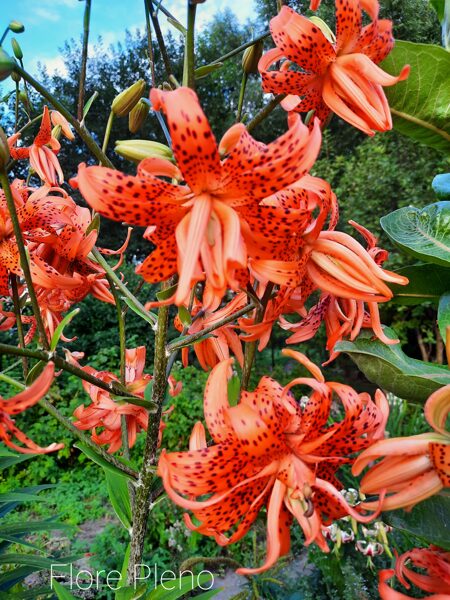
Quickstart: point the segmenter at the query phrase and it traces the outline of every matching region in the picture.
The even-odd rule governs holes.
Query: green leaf
[[[441,297],[439,302],[438,309],[438,318],[437,318],[439,330],[445,343],[446,337],[446,333],[447,327],[450,327],[450,291]],[[450,286],[450,279],[449,284]]]
[[[199,586],[210,585],[211,581],[211,576],[207,574],[203,575],[198,575],[182,577],[174,580],[166,581],[163,588],[162,584],[158,586],[146,596],[146,600],[176,600],[189,592]],[[173,586],[173,590],[167,589]]]
[[[437,15],[439,20],[441,24],[444,19],[445,15],[445,4],[446,0],[429,0],[429,2],[432,7],[435,11]]]
[[[13,492],[8,492],[0,494],[0,503],[18,502],[39,501],[43,501],[46,499],[43,497],[41,497],[35,494],[30,494],[24,493],[20,491]],[[0,534],[1,536],[1,529]]]
[[[115,596],[115,600],[137,600],[143,597],[147,590],[147,584],[143,583],[135,585],[132,586],[122,587],[117,590]]]
[[[223,63],[219,62],[220,63],[216,63],[199,67],[199,68],[195,69],[194,75],[196,80],[202,79],[211,73],[215,72],[220,69],[223,65]]]
[[[52,586],[59,600],[77,600],[68,590],[57,581],[56,580],[52,580]]]
[[[220,592],[224,590],[224,588],[220,587],[205,592],[194,597],[198,600],[208,600],[213,597],[217,595]]]
[[[142,308],[138,306],[128,298],[125,296],[120,297],[127,305],[131,310],[141,318],[149,323],[153,326],[157,323],[157,317],[150,311],[145,312]]]
[[[187,34],[187,31],[185,27],[176,20],[170,17],[167,17],[167,21],[174,27],[184,36],[188,35]]]
[[[408,357],[402,350],[400,344],[386,345],[374,338],[372,332],[364,331],[354,342],[346,341],[337,343],[334,349],[348,354],[364,374],[368,380],[403,399],[420,402],[425,402],[431,393],[443,386],[450,384],[450,370],[446,367],[424,362]],[[384,326],[384,332],[390,339],[396,339],[395,331]]]
[[[98,91],[95,91],[88,100],[85,105],[83,109],[83,122],[86,117],[93,103],[96,99],[98,97],[99,93]]]
[[[405,252],[414,256],[426,262],[430,262],[450,267],[450,201],[441,201],[427,206],[421,210],[414,207],[405,207],[397,210],[381,218],[380,223],[383,229],[393,242]]]
[[[237,375],[233,375],[228,381],[228,401],[231,406],[236,406],[238,402],[240,394],[240,380]]]
[[[27,387],[28,386],[29,386],[37,379],[44,369],[47,363],[48,362],[44,361],[41,360],[35,364],[30,370],[27,375],[25,383]]]
[[[36,600],[36,598],[43,598],[52,595],[52,588],[48,587],[34,588],[19,592],[13,592],[9,591],[5,592],[0,591],[0,600]]]
[[[54,521],[38,521],[34,522],[17,523],[10,525],[2,525],[0,529],[0,540],[3,535],[10,535],[14,536],[32,533],[38,531],[63,530],[73,530],[75,526]]]
[[[80,450],[91,460],[100,466],[107,471],[126,477],[133,478],[122,471],[117,467],[113,465],[106,461],[103,457],[92,450],[91,448],[80,442],[73,445]]]
[[[180,320],[184,327],[187,327],[192,324],[192,319],[190,314],[187,308],[182,305],[181,304],[178,308],[178,316]]]
[[[37,569],[50,569],[52,564],[54,567],[56,559],[58,565],[63,564],[63,568],[58,566],[58,570],[64,572],[70,572],[70,562],[62,562],[64,561],[68,561],[68,559],[60,558],[57,559],[49,557],[42,557],[29,554],[12,553],[8,554],[0,554],[0,564],[4,564],[13,565],[11,564],[33,567]]]
[[[434,544],[448,551],[450,550],[450,496],[442,495],[436,495],[418,504],[409,512],[402,510],[390,511],[383,514],[383,520],[390,525],[405,532],[415,535],[428,544]]]
[[[450,53],[440,46],[425,44],[420,44],[404,41],[397,41],[394,49],[380,65],[387,72],[397,76],[404,65],[409,64],[411,69],[409,76],[406,80],[384,90],[390,106],[393,119],[394,128],[403,134],[447,154],[450,154],[450,87],[448,80],[450,69]]]
[[[132,514],[127,479],[123,474],[112,473],[110,470],[105,469],[105,474],[109,496],[110,496],[111,503],[119,519],[127,531],[131,530]]]
[[[144,399],[151,404],[152,400],[153,380],[152,378],[145,388],[144,393]]]
[[[55,330],[51,340],[50,347],[51,352],[55,350],[63,333],[64,329],[76,315],[80,312],[80,308],[76,308],[66,315],[59,324]]]
[[[438,198],[442,200],[450,200],[450,172],[445,174],[439,174],[435,176],[432,182],[432,187]]]
[[[29,459],[37,455],[31,454],[27,454],[17,455],[13,454],[6,450],[0,448],[0,470],[4,469]]]
[[[157,408],[155,403],[144,398],[140,398],[136,396],[132,396],[126,395],[123,396],[113,395],[114,400],[117,401],[127,402],[127,403],[143,407],[147,409],[151,412],[155,412]]]
[[[176,292],[178,284],[177,283],[173,285],[156,293],[156,296],[159,301],[162,301],[167,300]]]
[[[390,284],[391,291],[395,294],[390,303],[405,305],[417,305],[427,301],[432,302],[437,305],[441,296],[447,291],[450,285],[450,269],[432,264],[418,264],[412,266],[404,267],[397,270],[396,273],[409,278],[409,284],[405,286],[394,284]]]

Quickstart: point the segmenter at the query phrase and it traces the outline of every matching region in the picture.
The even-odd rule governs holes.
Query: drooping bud
[[[263,53],[263,42],[264,41],[260,40],[245,50],[242,59],[242,66],[243,70],[247,75],[252,74],[258,74],[258,63]]]
[[[111,110],[117,116],[122,117],[127,116],[141,98],[145,88],[145,81],[141,79],[139,80],[116,96],[112,103]]]
[[[11,43],[14,55],[18,60],[22,60],[23,58],[23,53],[19,43],[15,38],[12,38]]]
[[[135,140],[117,140],[115,148],[115,152],[121,156],[127,159],[135,162],[139,162],[144,159],[152,157],[173,160],[173,154],[171,149],[165,145],[154,141],[137,139]]]
[[[0,82],[6,79],[10,76],[14,69],[16,64],[13,58],[11,58],[0,46]]]
[[[0,126],[0,171],[4,171],[8,162],[9,162],[10,156],[9,148],[7,138],[3,130]]]
[[[327,24],[327,23],[320,18],[314,15],[308,19],[315,24],[321,31],[331,44],[336,44],[336,38],[334,33]]]
[[[15,83],[19,83],[21,79],[21,76],[15,71],[14,70],[11,74],[12,81],[13,80]]]
[[[22,33],[26,30],[24,26],[21,22],[16,20],[12,20],[9,24],[8,26],[11,31],[17,34]]]
[[[144,123],[148,115],[151,106],[149,100],[145,98],[141,98],[131,111],[129,114],[129,131],[132,133],[136,133],[140,130]]]

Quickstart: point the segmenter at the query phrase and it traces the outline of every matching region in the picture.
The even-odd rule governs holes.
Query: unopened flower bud
[[[53,127],[51,134],[51,136],[55,139],[59,141],[59,140],[61,136],[62,129],[60,125],[57,125]]]
[[[21,76],[15,71],[14,70],[11,74],[11,77],[14,82],[19,83],[21,79]]]
[[[0,126],[0,170],[4,171],[6,166],[10,159],[10,155],[8,143],[6,135]]]
[[[22,33],[24,32],[25,28],[23,24],[19,21],[16,20],[12,20],[9,24],[8,26],[11,31],[17,34]]]
[[[117,140],[115,148],[115,152],[126,159],[131,160],[135,162],[139,162],[143,159],[153,157],[173,160],[172,150],[166,145],[156,142],[148,140],[140,140]]]
[[[149,100],[145,98],[141,98],[131,111],[129,114],[129,131],[132,133],[136,133],[140,130],[144,123],[148,115],[151,106]]]
[[[145,88],[145,81],[141,79],[139,80],[116,96],[112,103],[111,109],[116,116],[122,117],[127,116],[141,98]]]
[[[11,45],[13,50],[14,55],[18,60],[22,60],[23,58],[23,53],[19,43],[14,37],[11,41]]]
[[[264,41],[260,40],[245,50],[242,59],[242,66],[243,70],[247,75],[252,74],[258,74],[258,64],[261,57],[263,53],[263,42]]]
[[[14,60],[0,47],[0,81],[7,79],[12,73],[14,69],[16,64]]]
[[[336,39],[335,35],[325,21],[318,17],[314,15],[309,18],[310,21],[320,29],[329,42],[333,44],[336,43]]]

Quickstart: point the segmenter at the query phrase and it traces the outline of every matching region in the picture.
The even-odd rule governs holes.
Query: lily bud
[[[59,140],[61,136],[62,128],[60,125],[55,125],[52,130],[51,135],[53,138],[59,141]]]
[[[0,126],[0,170],[4,171],[8,162],[9,162],[10,156],[9,148],[7,138],[3,130]]]
[[[145,88],[145,81],[141,79],[139,80],[116,96],[112,103],[111,110],[117,116],[122,117],[127,116],[141,98]]]
[[[16,64],[14,60],[0,47],[0,81],[4,80],[10,76],[14,69]]]
[[[23,33],[25,29],[24,25],[19,21],[15,20],[13,20],[8,24],[9,29],[15,33],[20,34],[18,33]]]
[[[245,50],[242,59],[242,67],[245,74],[258,74],[258,64],[261,57],[263,53],[263,42],[264,41],[260,40]]]
[[[23,58],[23,53],[19,43],[14,37],[11,41],[11,43],[14,55],[18,60],[22,60]]]
[[[115,148],[115,152],[121,156],[127,159],[135,162],[139,162],[144,159],[152,157],[173,160],[172,150],[166,145],[156,142],[148,140],[117,140]]]
[[[148,115],[151,106],[149,100],[145,98],[141,98],[131,111],[129,114],[129,131],[132,133],[137,133],[144,123]]]
[[[15,83],[19,83],[21,79],[21,76],[15,71],[14,70],[11,74],[12,81],[13,80]]]

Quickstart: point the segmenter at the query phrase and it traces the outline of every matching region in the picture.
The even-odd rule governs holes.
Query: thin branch
[[[83,113],[85,93],[85,88],[88,52],[88,46],[90,22],[91,0],[86,0],[83,24],[83,41],[79,85],[78,106],[77,113],[78,121],[82,121],[83,117]]]
[[[277,107],[286,96],[285,94],[275,96],[246,126],[247,130],[250,131],[258,125],[264,120],[265,120],[270,113]]]

